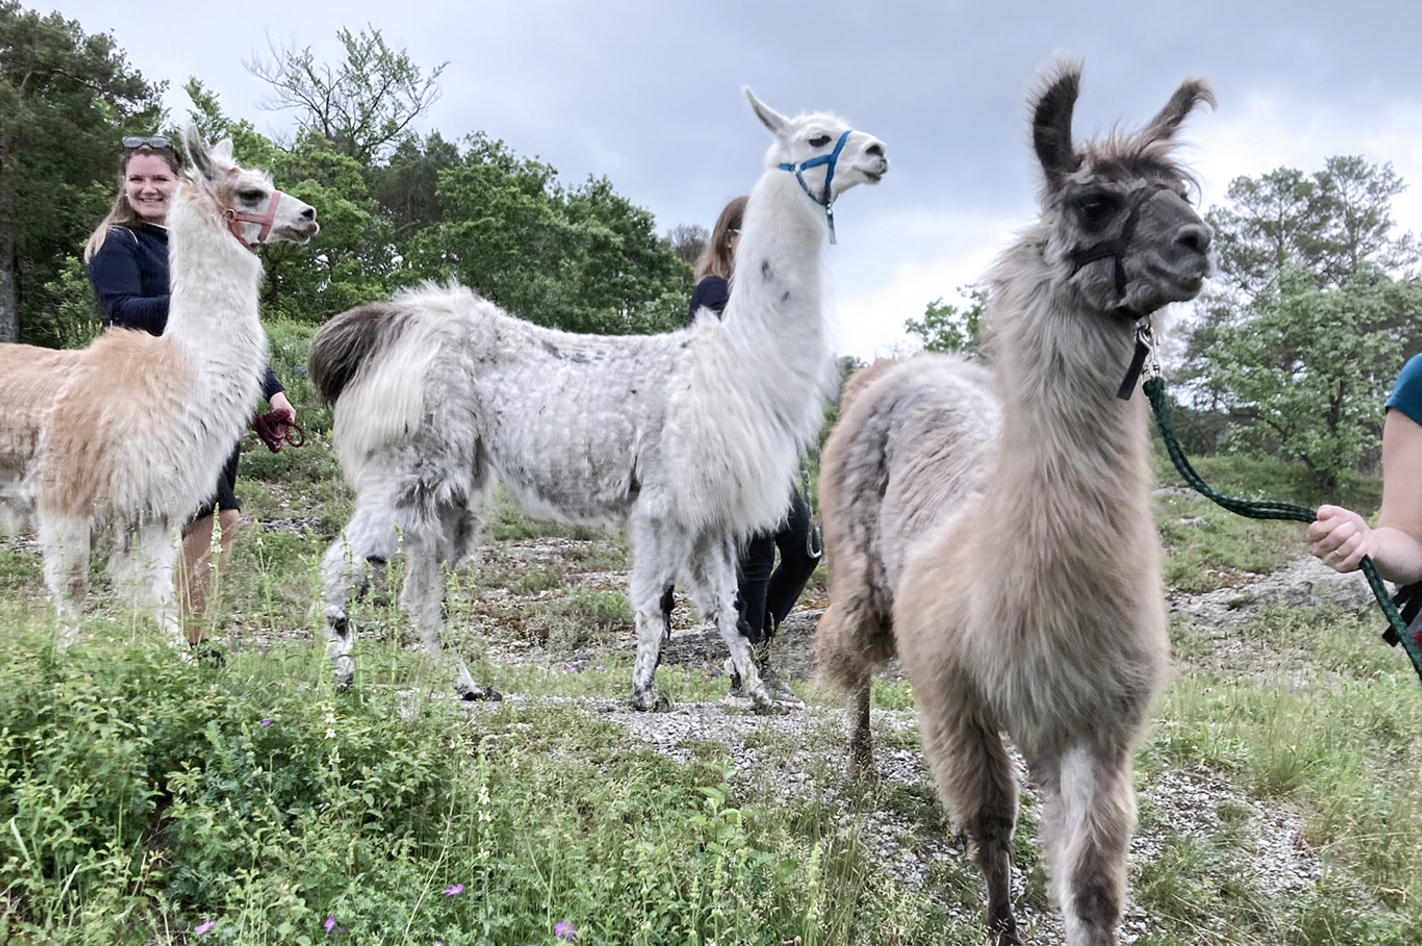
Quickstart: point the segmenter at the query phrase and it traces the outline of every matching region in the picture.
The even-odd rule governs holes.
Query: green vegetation
[[[115,199],[122,136],[161,130],[173,138],[190,118],[209,139],[231,136],[241,164],[268,169],[285,190],[316,207],[323,230],[310,245],[265,247],[264,318],[319,325],[333,314],[424,280],[456,278],[522,318],[567,330],[617,334],[663,331],[680,326],[691,287],[691,268],[655,230],[653,215],[619,195],[606,177],[565,185],[552,166],[517,155],[496,137],[479,130],[418,135],[410,128],[438,97],[441,66],[424,70],[402,50],[392,49],[378,30],[338,30],[343,59],[334,63],[316,62],[310,50],[283,50],[248,67],[271,87],[271,106],[288,111],[298,126],[289,144],[259,134],[251,120],[227,115],[217,97],[194,77],[183,86],[193,106],[186,115],[164,115],[158,99],[163,87],[147,84],[105,34],[87,36],[77,22],[25,11],[13,0],[0,0],[0,340],[63,346],[85,345],[97,331],[97,305],[78,258],[84,241]]]
[[[310,393],[296,386],[297,407],[314,419],[307,449],[249,453],[239,487],[249,515],[279,527],[247,530],[222,585],[227,614],[213,629],[226,648],[224,667],[184,661],[149,624],[98,592],[78,646],[59,656],[34,552],[9,539],[0,548],[0,635],[9,655],[0,677],[0,942],[31,943],[373,943],[555,943],[559,923],[577,925],[579,942],[979,943],[982,887],[924,772],[869,787],[843,784],[839,696],[808,685],[804,736],[752,725],[741,749],[695,729],[660,752],[599,706],[624,699],[631,673],[631,619],[624,595],[625,541],[606,532],[530,521],[496,493],[481,565],[451,575],[447,644],[476,657],[475,673],[510,696],[503,704],[470,708],[447,699],[447,672],[421,658],[396,603],[400,559],[355,611],[362,630],[355,687],[332,694],[316,614],[318,558],[348,509]],[[1134,898],[1148,919],[1138,942],[1174,946],[1206,942],[1260,944],[1412,944],[1422,919],[1422,775],[1422,695],[1400,655],[1376,642],[1379,619],[1327,610],[1271,609],[1231,629],[1172,628],[1178,670],[1140,757],[1141,829],[1152,853],[1132,859]],[[1298,526],[1233,519],[1183,495],[1163,494],[1156,499],[1175,589],[1214,588],[1299,555]],[[905,680],[875,680],[875,734],[880,760],[921,758],[912,693]],[[1016,846],[1028,923],[1051,923],[1032,796],[1027,793]],[[1282,889],[1255,864],[1279,817],[1293,819],[1313,870]],[[663,663],[658,687],[678,704],[719,701],[727,683],[718,666],[703,661]],[[1219,488],[1244,494],[1287,479],[1282,465],[1218,457],[1202,465]],[[1184,817],[1166,786],[1184,777],[1212,788]],[[295,359],[303,330],[292,327],[276,350]],[[1377,485],[1355,483],[1363,509]]]

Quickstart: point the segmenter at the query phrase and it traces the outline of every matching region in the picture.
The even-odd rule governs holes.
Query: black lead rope
[[[1173,432],[1168,401],[1165,397],[1163,379],[1157,375],[1148,379],[1142,387],[1151,404],[1169,455],[1177,470],[1191,488],[1227,510],[1246,517],[1265,520],[1291,520],[1311,523],[1317,519],[1315,510],[1308,507],[1280,502],[1245,500],[1222,495],[1210,488],[1190,465]],[[1383,637],[1394,645],[1401,643],[1418,675],[1422,681],[1422,652],[1382,582],[1371,559],[1365,556],[1359,565],[1389,623],[1389,630]],[[1138,377],[1140,370],[1133,358],[1133,369]],[[1137,352],[1141,350],[1143,341],[1138,337]]]

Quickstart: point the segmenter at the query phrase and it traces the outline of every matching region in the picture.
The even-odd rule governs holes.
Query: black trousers
[[[741,630],[754,645],[769,637],[790,612],[816,567],[819,558],[811,556],[808,548],[812,525],[809,509],[797,490],[792,489],[786,519],[775,531],[757,534],[750,540],[739,562],[738,573],[739,603],[743,619]],[[775,566],[775,553],[779,549],[779,565]]]

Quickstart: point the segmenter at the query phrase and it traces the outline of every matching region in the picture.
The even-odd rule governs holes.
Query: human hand
[[[284,415],[284,421],[288,424],[294,424],[296,419],[296,412],[283,392],[276,392],[269,400],[273,414]]]
[[[1358,513],[1338,506],[1324,505],[1317,510],[1317,519],[1308,527],[1307,538],[1313,555],[1338,572],[1348,572],[1356,570],[1364,556],[1377,557],[1377,536]]]

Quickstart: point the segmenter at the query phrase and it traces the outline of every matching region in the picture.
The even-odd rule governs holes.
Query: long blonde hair
[[[82,259],[87,264],[102,247],[111,227],[120,226],[132,229],[137,227],[144,221],[127,199],[125,184],[129,162],[136,155],[154,154],[163,158],[177,179],[182,173],[182,159],[178,152],[170,145],[155,147],[145,142],[133,148],[126,148],[120,158],[119,167],[119,193],[110,211],[88,238],[83,249]]]
[[[740,231],[748,198],[744,196],[738,196],[730,201],[723,209],[717,219],[710,239],[702,253],[698,258],[694,270],[694,277],[697,282],[709,275],[716,275],[729,281],[733,275],[734,258],[730,243],[731,237]]]

